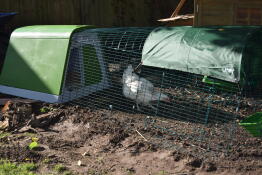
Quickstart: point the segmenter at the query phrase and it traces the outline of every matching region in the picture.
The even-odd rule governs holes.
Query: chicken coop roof
[[[45,25],[41,26],[28,26],[17,29],[12,33],[5,60],[0,77],[0,91],[3,93],[40,100],[44,100],[48,102],[57,102],[58,97],[61,93],[63,85],[65,69],[67,65],[68,55],[68,51],[71,40],[71,35],[76,32],[87,28],[91,28],[92,26],[62,25],[63,26],[49,25]]]
[[[244,26],[246,27],[238,26],[221,26],[217,27],[202,27],[198,28],[190,27],[163,27],[157,28],[151,32],[146,41],[143,50],[142,57],[143,65],[152,66],[156,67],[183,71],[212,77],[232,82],[237,82],[254,77],[261,80],[262,54],[262,47],[261,43],[262,35],[262,27],[258,26]]]

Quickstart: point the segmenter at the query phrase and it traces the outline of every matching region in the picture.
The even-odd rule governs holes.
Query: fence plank
[[[91,24],[101,26],[148,26],[157,25],[157,19],[169,17],[172,12],[176,7],[179,1],[179,0],[158,0],[118,0],[1,0],[0,8],[2,12],[6,12],[15,11],[19,13],[9,26],[12,29],[20,26],[41,24]]]

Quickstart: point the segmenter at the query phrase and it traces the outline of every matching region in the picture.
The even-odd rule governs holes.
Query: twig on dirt
[[[36,130],[38,129],[33,128],[30,126],[25,126],[20,129],[14,131],[18,132],[17,131],[20,133],[28,132],[33,131],[35,133],[40,133]]]
[[[195,147],[200,149],[204,151],[208,150],[206,149],[201,147],[194,144],[191,144],[187,143],[188,146]],[[183,143],[179,143],[182,145],[183,145]]]
[[[185,91],[189,94],[191,94],[191,92],[185,88]]]
[[[85,158],[85,160],[86,160],[91,164],[95,163],[94,162],[88,158]]]
[[[136,131],[147,143],[148,141],[137,129]]]
[[[158,119],[154,119],[163,123],[170,123],[167,121]]]
[[[204,151],[208,150],[206,149],[201,147],[193,144],[191,144],[191,146],[196,147],[203,150]]]
[[[109,169],[109,172],[114,166],[115,168],[116,164],[113,164]]]
[[[44,120],[48,118],[53,114],[55,114],[53,112],[49,112],[49,113],[42,114],[38,116],[36,116],[36,119],[39,120]]]

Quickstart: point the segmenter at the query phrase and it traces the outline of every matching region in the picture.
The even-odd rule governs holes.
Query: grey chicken
[[[124,71],[122,78],[123,88],[123,94],[125,97],[135,101],[136,103],[137,109],[140,110],[139,105],[142,104],[140,105],[148,106],[155,110],[156,109],[152,104],[152,102],[160,100],[161,101],[170,101],[169,97],[167,95],[160,92],[154,90],[154,86],[151,82],[144,78],[140,77],[135,73],[133,72],[134,70],[132,66],[133,65],[128,65],[128,66]]]

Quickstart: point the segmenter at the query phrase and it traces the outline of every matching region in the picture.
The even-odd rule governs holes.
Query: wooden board
[[[180,0],[180,1],[177,7],[173,13],[172,12],[171,18],[174,17],[176,17],[177,16],[184,5],[186,1],[187,0]]]
[[[260,0],[195,0],[195,21],[194,25],[197,26],[220,25],[262,25],[262,1]]]

